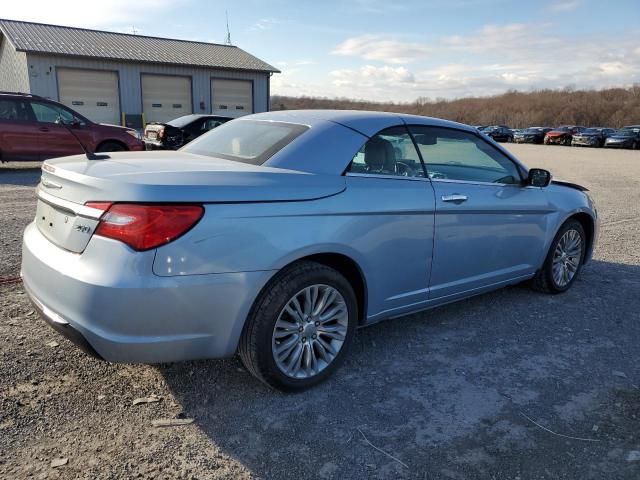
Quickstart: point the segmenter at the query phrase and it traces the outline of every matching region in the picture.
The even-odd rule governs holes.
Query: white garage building
[[[211,113],[229,116],[237,116],[269,110],[270,76],[279,70],[235,46],[178,40],[0,19],[0,91],[25,92],[60,101],[93,121],[134,126],[155,121],[167,121],[182,115],[193,113]]]

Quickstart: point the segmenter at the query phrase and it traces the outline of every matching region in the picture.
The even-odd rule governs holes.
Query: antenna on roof
[[[229,20],[228,11],[225,10],[226,20],[226,28],[227,32],[226,37],[225,44],[230,45],[232,45],[231,39],[231,35],[229,25]]]
[[[134,25],[133,27],[132,25],[132,34],[135,35],[137,34],[137,30]]]

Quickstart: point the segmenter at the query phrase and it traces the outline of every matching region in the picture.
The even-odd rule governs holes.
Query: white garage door
[[[190,77],[142,74],[142,92],[144,117],[146,122],[166,122],[174,119],[178,117],[192,113],[192,104],[191,81]]]
[[[253,113],[253,98],[252,85],[251,81],[237,80],[212,79],[211,85],[212,93],[212,113],[214,114],[230,116],[234,117]]]
[[[57,70],[57,77],[60,102],[68,106],[82,115],[95,122],[100,123],[120,124],[120,108],[118,84],[118,77],[116,72],[64,68]]]

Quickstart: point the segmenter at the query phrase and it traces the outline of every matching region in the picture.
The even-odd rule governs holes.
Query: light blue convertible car
[[[472,127],[431,118],[387,113],[340,111],[282,111],[248,116],[226,123],[176,152],[115,153],[61,158],[43,163],[36,218],[24,233],[22,273],[27,292],[48,323],[90,353],[112,362],[162,362],[230,356],[238,352],[246,367],[259,379],[280,390],[304,389],[326,378],[342,362],[357,327],[441,305],[527,279],[536,289],[555,294],[567,290],[592,254],[597,236],[597,213],[591,199],[579,185],[554,181],[547,170],[526,168],[510,153]]]

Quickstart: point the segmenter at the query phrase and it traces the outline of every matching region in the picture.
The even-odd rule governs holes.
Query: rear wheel
[[[125,151],[126,149],[123,145],[117,142],[113,142],[109,141],[103,143],[99,145],[96,151],[99,152],[110,152]]]
[[[575,280],[582,267],[586,250],[586,236],[582,225],[576,220],[570,219],[562,226],[556,235],[543,265],[532,281],[532,287],[537,290],[548,293],[560,293],[569,289]]]
[[[338,271],[321,264],[305,261],[293,265],[279,273],[255,302],[240,340],[239,355],[244,365],[255,377],[274,388],[286,391],[302,390],[318,384],[325,379],[342,363],[353,337],[358,316],[356,297],[350,284]]]

